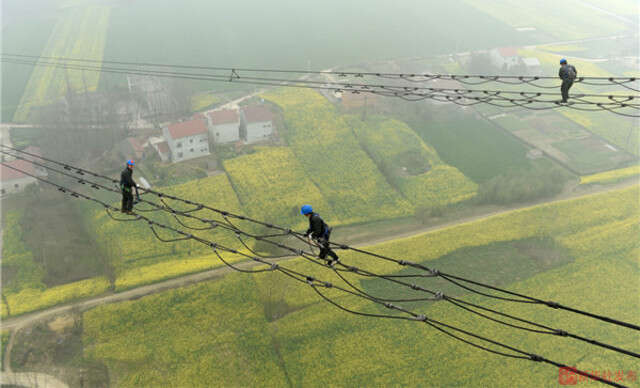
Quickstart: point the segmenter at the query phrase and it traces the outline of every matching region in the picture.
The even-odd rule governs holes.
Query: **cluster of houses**
[[[241,142],[251,144],[267,140],[274,134],[274,117],[271,111],[263,105],[251,105],[239,109],[216,110],[207,112],[203,114],[197,114],[190,119],[168,125],[163,128],[163,140],[152,144],[163,161],[178,162],[209,155],[211,144],[225,144]]]

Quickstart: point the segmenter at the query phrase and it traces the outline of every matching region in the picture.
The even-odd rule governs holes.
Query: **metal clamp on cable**
[[[547,302],[542,302],[546,305],[555,309],[556,309],[560,308],[560,304],[556,302],[552,301],[545,301]]]
[[[273,271],[280,269],[279,268],[278,264],[276,263],[272,263],[270,269]]]
[[[313,284],[315,280],[313,277],[309,276],[306,277],[306,281],[309,285],[313,286],[315,284]]]

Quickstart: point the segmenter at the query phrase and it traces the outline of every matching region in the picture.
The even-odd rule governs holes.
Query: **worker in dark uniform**
[[[559,78],[563,79],[562,80],[561,89],[562,99],[561,103],[567,103],[569,96],[569,90],[573,84],[574,81],[577,76],[577,72],[576,68],[572,65],[568,64],[566,59],[564,58],[560,60]]]
[[[121,175],[120,186],[122,193],[122,212],[129,214],[132,212],[133,204],[133,188],[135,188],[136,193],[136,197],[139,201],[139,195],[137,186],[136,182],[132,179],[133,169],[135,164],[133,160],[128,160],[126,164],[126,168],[122,171]]]
[[[332,228],[329,227],[317,213],[314,213],[312,207],[309,205],[305,205],[301,207],[301,214],[305,216],[309,219],[309,227],[305,234],[306,234],[307,238],[315,240],[320,248],[319,258],[325,260],[328,254],[332,259],[327,263],[332,266],[337,263],[339,258],[336,254],[330,247],[329,240]]]

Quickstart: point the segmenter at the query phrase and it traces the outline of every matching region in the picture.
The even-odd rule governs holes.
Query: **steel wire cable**
[[[20,61],[3,58],[1,61],[5,62],[35,66],[48,66],[79,70],[176,78],[222,82],[232,82],[253,85],[315,89],[337,92],[366,93],[390,97],[396,97],[409,101],[415,101],[427,99],[443,102],[451,102],[460,105],[474,105],[480,103],[485,103],[503,108],[511,108],[518,107],[533,110],[542,110],[562,108],[567,108],[584,111],[607,111],[618,115],[630,117],[640,117],[640,114],[627,113],[619,110],[640,110],[639,104],[628,102],[635,100],[639,96],[631,96],[587,94],[578,94],[579,97],[605,99],[606,102],[589,101],[581,100],[562,103],[557,99],[547,100],[537,98],[546,95],[557,95],[552,93],[542,93],[503,91],[456,89],[430,88],[350,83],[339,83],[305,80],[276,79],[260,77],[247,77],[220,75],[196,75],[189,73],[165,72],[155,72],[133,69],[79,66],[62,63]],[[504,97],[503,94],[514,94],[523,98],[514,98]],[[542,106],[534,106],[530,104],[542,104]],[[486,94],[493,95],[487,98]],[[532,97],[533,93],[539,96]],[[501,102],[499,105],[493,101]]]
[[[340,249],[353,251],[400,265],[422,270],[432,275],[438,276],[451,283],[476,294],[500,300],[523,303],[540,304],[555,309],[559,309],[601,320],[606,322],[640,331],[640,326],[601,315],[563,305],[554,301],[548,301],[508,290],[430,268],[421,264],[406,260],[397,259],[343,244],[329,242],[330,246]],[[303,234],[286,228],[222,210],[189,200],[169,195],[150,189],[141,189],[162,198],[167,198],[194,206],[201,205],[203,209],[208,209],[220,214],[224,217],[230,217],[259,225],[302,237]],[[74,171],[82,175],[86,174],[113,182],[118,184],[118,181],[106,176],[50,159],[34,154],[23,151],[1,144],[3,148],[15,151],[59,165],[70,171]],[[460,283],[466,283],[508,295],[509,298],[482,292]],[[277,243],[275,245],[300,255],[305,253]]]
[[[430,318],[423,314],[418,314],[405,308],[371,298],[318,279],[314,277],[256,257],[245,255],[258,263],[267,265],[269,270],[280,272],[299,282],[308,284],[325,300],[344,311],[354,314],[378,318],[407,320],[422,322],[453,338],[479,349],[506,357],[522,359],[549,364],[561,368],[569,368],[568,366],[535,354],[520,349],[452,325]],[[318,290],[318,287],[338,290],[349,295],[364,299],[373,303],[383,306],[387,309],[399,312],[404,315],[372,314],[353,310],[342,305],[328,297]],[[75,191],[71,189],[2,162],[2,165],[55,187],[60,191],[73,197],[92,201],[112,210],[118,210],[107,203],[95,198]],[[222,250],[232,253],[239,253],[234,249],[228,248],[214,242],[183,232],[172,227],[154,221],[141,215],[134,214],[137,220],[145,221],[150,225],[154,225],[174,232],[181,235],[187,239],[192,239],[216,250]],[[573,372],[605,384],[617,387],[624,387],[624,386],[596,375],[574,368],[570,368]],[[494,346],[508,350],[516,354],[511,354],[483,346],[464,338],[457,334],[453,334],[451,331],[463,334]],[[231,269],[237,269],[232,265]]]
[[[321,71],[262,68],[227,67],[198,65],[189,65],[143,62],[120,61],[110,60],[98,60],[64,57],[39,56],[10,53],[0,53],[2,57],[19,59],[19,58],[39,61],[48,60],[66,63],[87,63],[121,65],[142,67],[221,71],[230,72],[268,73],[312,75],[334,75],[340,77],[352,77],[357,78],[374,77],[386,79],[399,80],[417,83],[422,83],[437,80],[451,80],[470,85],[478,85],[493,82],[511,85],[525,84],[544,89],[551,88],[558,88],[560,84],[548,85],[538,85],[535,81],[549,80],[558,81],[558,77],[546,76],[512,75],[450,74],[407,73],[371,72],[339,71],[325,70]],[[627,84],[639,82],[638,77],[588,77],[580,76],[573,82],[597,86],[620,86],[635,91],[640,91],[640,88],[634,88]]]
[[[552,334],[562,336],[566,336],[635,357],[640,358],[640,354],[587,338],[569,333],[563,330],[553,328],[498,311],[486,308],[478,305],[445,295],[442,293],[429,290],[416,285],[397,280],[392,277],[375,273],[355,267],[345,265],[340,262],[338,264],[344,267],[347,272],[352,272],[361,275],[377,277],[412,289],[418,291],[430,293],[434,297],[424,298],[386,299],[368,294],[356,286],[339,273],[335,267],[331,266],[334,272],[351,288],[356,292],[369,298],[377,300],[381,302],[407,302],[445,300],[460,308],[497,323],[516,328],[533,332],[545,334]],[[460,303],[518,321],[545,329],[547,331],[542,331],[511,324],[487,316],[471,309],[460,305]],[[287,248],[310,261],[320,265],[324,265],[308,255],[308,253],[281,245],[275,244]],[[162,239],[157,233],[150,223],[152,231],[157,238],[164,242],[170,242],[189,239],[185,237],[171,240]],[[84,184],[89,183],[92,188],[99,188],[101,185],[80,178],[79,182]],[[243,233],[232,224],[230,224],[235,231],[236,235]],[[23,158],[22,159],[35,164],[41,167],[47,168],[48,167]],[[16,157],[18,156],[0,150],[0,152]],[[66,175],[70,175],[55,169],[51,170]],[[188,234],[189,238],[193,238],[192,234]],[[285,234],[281,233],[277,236],[282,236]],[[170,211],[175,214],[175,210]],[[157,206],[151,202],[148,203]],[[243,241],[243,245],[247,246]],[[243,255],[243,253],[235,252]],[[116,220],[121,220],[113,217]],[[132,220],[138,220],[138,218]]]

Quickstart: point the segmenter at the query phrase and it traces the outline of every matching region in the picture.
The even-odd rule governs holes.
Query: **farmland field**
[[[37,11],[20,9],[24,6],[17,0],[3,1],[2,8],[3,13],[2,42],[2,52],[7,53],[24,53],[36,55],[41,53],[48,40],[56,21],[55,10],[48,9],[52,5],[41,0],[38,5],[35,1],[31,2],[37,9]],[[33,71],[33,67],[7,63],[3,63],[1,75],[2,79],[1,97],[2,105],[1,122],[10,122],[18,106],[26,85]],[[35,23],[25,23],[21,21],[28,17],[34,18]],[[12,23],[4,19],[12,16],[17,19]],[[12,15],[12,7],[17,8],[16,15]]]
[[[562,114],[591,131],[601,136],[609,141],[614,145],[636,156],[640,156],[640,119],[623,117],[602,113],[587,115],[572,111],[563,111]]]
[[[612,183],[635,176],[640,175],[640,165],[632,166],[620,169],[604,172],[581,177],[580,182],[581,184],[600,183]]]
[[[324,386],[333,384],[358,385],[405,385],[556,386],[558,379],[558,368],[490,355],[451,339],[418,323],[353,316],[326,304],[308,287],[272,274],[258,275],[232,274],[219,281],[176,290],[130,302],[99,307],[84,314],[84,356],[105,363],[111,376],[117,376],[116,386],[135,384],[151,385],[188,378],[192,381],[214,381],[225,371],[225,384],[242,385],[259,381],[261,385],[295,385]],[[468,274],[473,279],[499,284],[511,290],[636,323],[640,317],[639,299],[630,297],[639,293],[638,276],[639,188],[630,188],[537,206],[371,247],[374,252],[421,262],[429,266]],[[433,318],[585,370],[634,370],[635,364],[623,356],[571,339],[513,330],[472,315],[443,302],[422,302],[411,306]],[[517,304],[475,296],[458,289],[459,298],[572,332],[638,351],[634,334],[599,321],[535,305]],[[405,273],[396,265],[345,252],[343,262],[386,273]],[[282,264],[338,284],[332,272],[296,258]],[[352,296],[338,296],[335,290],[324,290],[337,301],[364,312],[382,313],[382,308]],[[359,284],[375,294],[399,295],[397,287],[369,280]],[[421,284],[437,289],[442,285],[426,278]],[[215,363],[219,368],[204,367]]]
[[[103,53],[109,19],[110,7],[104,6],[88,6],[82,7],[65,9],[63,14],[54,27],[46,46],[39,55],[53,57],[65,57],[101,60]],[[96,91],[100,77],[100,73],[87,71],[71,70],[43,66],[34,68],[13,118],[14,122],[22,122],[29,119],[31,108],[37,106],[49,103],[66,93],[68,87],[75,91]]]
[[[534,147],[543,151],[563,163],[578,174],[587,174],[620,167],[631,162],[634,157],[623,151],[617,149],[598,137],[593,135],[579,124],[557,112],[546,112],[527,115],[506,114],[493,120],[493,121]]]
[[[105,211],[87,203],[87,218],[85,222],[89,230],[111,261],[115,271],[115,289],[123,289],[186,273],[193,272],[222,265],[212,251],[203,245],[194,241],[184,241],[177,243],[164,244],[156,240],[148,225],[137,222],[127,223],[114,222]],[[165,191],[169,194],[219,207],[234,213],[241,213],[239,203],[225,173],[207,178],[195,180],[185,184],[169,187]],[[194,235],[210,239],[224,245],[237,245],[237,241],[233,233],[217,229],[205,231],[193,231]],[[185,230],[184,226],[166,212],[146,213],[155,221]],[[223,221],[217,213],[208,210],[202,210],[192,214],[216,221]],[[186,211],[194,207],[168,200],[167,204],[177,210]],[[181,222],[186,225],[200,228],[207,226],[197,221],[182,218]],[[169,231],[159,230],[156,232],[164,239],[180,238]],[[148,204],[139,204],[140,209],[151,208]],[[147,199],[160,204],[157,198],[148,197]],[[120,203],[113,203],[117,208]],[[115,217],[123,217],[117,213]]]
[[[320,191],[342,223],[362,222],[404,216],[410,214],[410,206],[386,180],[372,160],[361,148],[345,117],[339,115],[334,107],[317,92],[308,90],[298,91],[280,89],[264,97],[283,108],[286,128],[283,132],[293,151],[307,175]]]
[[[3,250],[2,254],[3,292],[9,308],[2,301],[2,315],[16,315],[81,298],[98,295],[110,290],[118,291],[190,273],[197,272],[223,265],[213,251],[193,241],[184,241],[174,244],[163,244],[156,239],[147,225],[136,222],[123,224],[112,220],[103,209],[97,209],[94,203],[78,202],[78,210],[83,216],[87,236],[67,226],[55,231],[63,233],[69,228],[68,233],[81,240],[71,245],[68,241],[59,241],[59,245],[46,249],[43,261],[36,261],[26,243],[36,238],[49,241],[52,236],[40,235],[40,228],[53,226],[42,222],[29,230],[29,236],[25,236],[25,222],[23,218],[29,215],[29,210],[23,212],[6,212],[3,216]],[[168,188],[168,193],[218,206],[234,213],[241,213],[239,203],[225,173]],[[239,242],[233,233],[213,230],[193,233],[227,246],[239,247]],[[156,215],[147,212],[154,220],[184,229],[182,225],[165,213]],[[217,213],[202,209],[196,215],[216,221],[224,221]],[[65,248],[79,254],[79,262],[75,264],[63,256]],[[178,210],[188,210],[193,207],[175,203],[168,199],[167,204]],[[64,218],[61,214],[42,214],[52,221]],[[196,221],[182,220],[185,225],[200,227],[204,225]],[[169,233],[160,229],[159,234],[164,239],[176,238]],[[225,254],[225,260],[236,261],[240,258],[236,255]],[[96,242],[95,251],[91,252],[86,241]],[[47,262],[57,258],[57,265],[52,266]],[[46,209],[59,209],[60,207],[50,206]],[[139,205],[142,210],[150,205]],[[157,198],[147,198],[158,202]]]
[[[545,32],[552,39],[568,40],[588,38],[589,37],[611,35],[625,31],[625,25],[609,16],[603,15],[585,6],[576,0],[570,0],[560,3],[549,0],[544,0],[533,3],[524,3],[514,0],[501,1],[497,0],[484,1],[476,0],[465,0],[466,3],[487,14],[513,27],[534,27]],[[570,24],[562,17],[567,14],[571,14],[574,21]],[[594,24],[598,26],[597,32],[593,29]],[[605,2],[600,2],[600,6],[604,7]]]
[[[497,176],[514,170],[518,171],[528,169],[535,163],[526,158],[527,148],[513,138],[507,135],[487,121],[465,112],[456,107],[437,106],[439,108],[431,108],[417,107],[407,120],[408,125],[428,144],[434,147],[443,161],[459,170],[466,176],[479,184]]]
[[[35,261],[33,253],[26,247],[23,232],[23,227],[20,225],[22,214],[18,212],[4,212],[3,217],[3,249],[2,256],[3,292],[9,311],[3,299],[2,316],[15,315],[83,297],[91,296],[105,292],[110,285],[106,278],[92,278],[51,287],[47,287],[45,283],[46,272],[43,264]]]
[[[606,112],[581,112],[570,109],[559,109],[558,112],[588,130],[604,138],[617,147],[621,148],[632,154],[638,156],[640,151],[640,119],[620,116]],[[557,74],[559,60],[563,55],[550,53],[539,50],[519,50],[519,55],[537,57],[546,73]],[[612,74],[597,64],[583,60],[570,58],[570,62],[575,65],[578,70],[579,76],[602,77],[621,76],[621,74]],[[609,87],[605,88],[598,88],[586,85],[577,84],[571,89],[570,94],[587,93],[607,93],[619,95],[626,95],[627,89]]]
[[[44,273],[43,269],[34,260],[32,252],[25,245],[23,231],[20,222],[22,214],[16,211],[7,211],[2,214],[3,220],[2,268],[3,280],[3,293],[17,292],[24,288],[44,288],[45,286],[42,280]]]
[[[335,215],[318,188],[306,175],[290,148],[286,147],[278,148],[264,148],[255,153],[225,161],[224,166],[243,205],[247,210],[249,215],[254,218],[287,226],[296,229],[306,229],[308,222],[299,212],[300,206],[304,204],[311,204],[327,221],[336,219]]]
[[[350,117],[348,121],[354,130],[362,146],[391,183],[400,190],[407,199],[416,206],[440,206],[460,202],[475,196],[477,185],[462,174],[459,170],[443,163],[438,156],[437,152],[426,144],[403,122],[382,117],[374,117],[364,122],[354,117]]]

